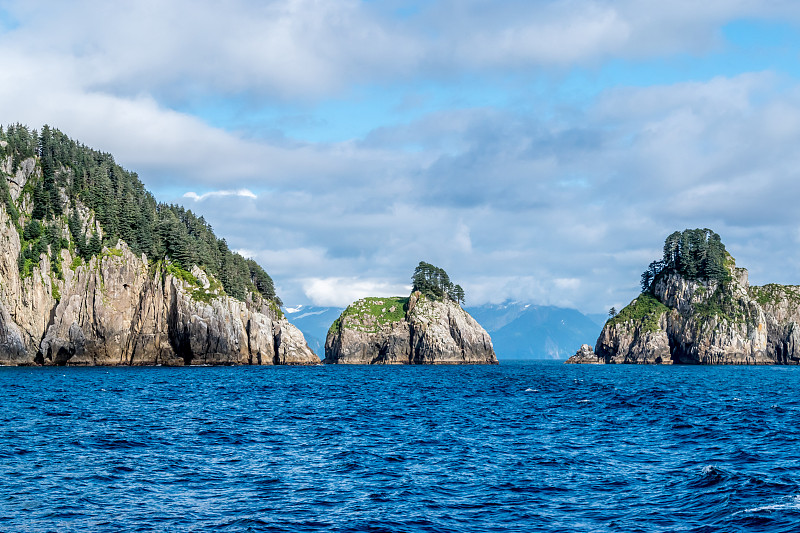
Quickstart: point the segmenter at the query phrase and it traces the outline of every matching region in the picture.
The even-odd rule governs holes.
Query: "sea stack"
[[[331,326],[326,339],[324,364],[499,364],[489,335],[457,302],[446,299],[438,301],[415,290],[408,298],[395,297],[385,298],[365,298],[352,303]]]
[[[642,277],[643,292],[618,314],[607,321],[592,351],[586,344],[566,362],[572,364],[609,364],[618,363],[643,364],[800,364],[800,287],[771,284],[763,286],[749,286],[747,269],[738,268],[713,231],[705,229],[676,232],[666,240],[663,260],[653,262]]]
[[[271,279],[256,263],[230,251],[225,241],[216,237],[205,221],[180,207],[156,203],[135,175],[116,165],[110,155],[94,151],[45,126],[38,138],[19,124],[0,131],[0,239],[4,244],[0,257],[0,365],[227,365],[320,364],[319,358],[309,349],[301,332],[287,321],[280,309]]]

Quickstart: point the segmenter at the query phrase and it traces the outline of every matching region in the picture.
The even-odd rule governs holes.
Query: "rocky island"
[[[319,358],[308,348],[301,332],[285,319],[270,277],[254,262],[230,251],[203,219],[177,206],[156,203],[136,176],[115,164],[111,156],[90,149],[45,126],[40,134],[19,124],[0,130],[0,238],[4,244],[0,259],[0,365],[163,365],[320,364]]]
[[[608,320],[594,348],[584,344],[566,363],[583,364],[800,364],[800,287],[771,284],[763,286],[749,286],[747,269],[737,267],[734,258],[727,252],[718,235],[707,228],[672,233],[665,242],[663,258],[650,264],[642,276],[642,293],[616,315]]]
[[[444,271],[427,263],[421,262],[414,272],[412,294],[408,297],[367,298],[354,302],[333,322],[326,339],[324,364],[498,364],[489,334],[459,305],[464,299],[463,288],[453,285]]]

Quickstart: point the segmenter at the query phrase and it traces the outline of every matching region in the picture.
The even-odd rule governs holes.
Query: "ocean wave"
[[[777,511],[795,511],[800,512],[800,495],[793,496],[784,498],[780,501],[743,510],[741,513],[758,513],[767,512],[769,513]]]
[[[483,368],[443,367],[416,369],[328,367],[323,371],[284,371],[272,368],[209,368],[200,373],[168,368],[110,369],[105,373],[43,369],[0,368],[0,424],[0,489],[5,531],[225,530],[230,531],[396,531],[400,532],[503,531],[780,531],[800,531],[800,428],[791,414],[800,406],[800,368],[779,372],[744,372],[737,368],[662,368],[615,365],[588,368],[536,363]]]

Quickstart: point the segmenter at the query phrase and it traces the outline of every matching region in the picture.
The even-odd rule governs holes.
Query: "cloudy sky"
[[[794,1],[718,0],[697,1],[349,0],[58,2],[0,1],[0,122],[54,126],[89,146],[114,154],[119,163],[139,176],[160,201],[181,203],[205,217],[233,248],[258,260],[271,273],[286,304],[345,305],[361,295],[404,294],[413,268],[421,259],[443,267],[466,289],[468,305],[511,300],[575,307],[587,313],[622,307],[637,294],[639,274],[659,253],[665,236],[678,228],[714,228],[755,283],[800,283],[800,4]]]

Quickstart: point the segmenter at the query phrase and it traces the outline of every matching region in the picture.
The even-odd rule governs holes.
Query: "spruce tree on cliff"
[[[686,279],[695,280],[713,280],[723,283],[730,280],[730,275],[725,266],[727,252],[718,234],[707,228],[702,229],[687,229],[682,232],[675,231],[665,239],[662,260],[652,261],[641,277],[642,292],[652,292],[655,284],[662,275],[671,272],[677,273]]]
[[[465,299],[465,293],[463,289],[460,285],[452,283],[448,275],[443,269],[426,262],[421,261],[415,269],[412,278],[412,291],[418,291],[422,294],[434,300],[441,301],[447,299],[463,305]]]
[[[249,290],[282,306],[270,277],[257,263],[231,251],[224,239],[218,239],[207,221],[180,206],[156,202],[135,173],[130,172],[117,165],[111,155],[91,149],[69,138],[58,130],[45,125],[40,134],[19,123],[0,128],[0,157],[11,157],[13,173],[28,158],[38,155],[41,163],[41,178],[30,184],[33,194],[32,220],[22,220],[9,192],[7,181],[0,178],[0,199],[23,238],[19,267],[24,278],[42,253],[50,245],[54,257],[58,259],[60,249],[68,247],[70,242],[60,238],[61,226],[65,221],[80,256],[86,260],[99,253],[104,245],[112,246],[121,238],[137,254],[144,253],[152,262],[167,257],[178,267],[189,270],[195,263],[222,282],[226,294],[243,300]],[[79,202],[92,211],[103,230],[102,238],[93,228],[83,228],[74,208]],[[72,211],[66,221],[61,220],[67,206]],[[60,267],[55,260],[52,265],[55,274]]]

